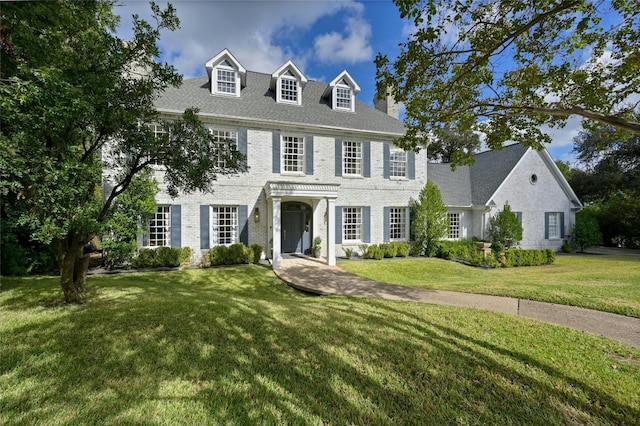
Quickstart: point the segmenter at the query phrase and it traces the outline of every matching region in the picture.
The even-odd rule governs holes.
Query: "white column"
[[[335,229],[336,224],[335,221],[335,199],[331,198],[327,198],[327,234],[326,238],[327,244],[327,261],[328,265],[332,266],[336,265],[335,235],[336,230]]]
[[[281,198],[279,197],[272,197],[272,236],[273,258],[273,269],[280,269],[281,267]]]

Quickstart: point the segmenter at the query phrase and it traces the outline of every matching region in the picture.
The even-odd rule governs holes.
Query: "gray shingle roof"
[[[329,100],[321,98],[327,84],[315,81],[308,81],[303,90],[301,106],[276,103],[274,91],[269,90],[271,75],[247,71],[246,86],[242,89],[240,98],[215,95],[211,95],[208,76],[185,79],[181,87],[168,89],[160,95],[155,104],[159,111],[180,113],[189,107],[197,107],[202,115],[233,119],[276,123],[287,125],[300,125],[308,127],[316,127],[333,130],[351,130],[383,134],[387,139],[404,134],[405,130],[402,122],[368,105],[356,100],[355,113],[332,110]]]
[[[520,144],[513,144],[496,151],[487,151],[474,155],[476,162],[471,166],[465,166],[457,167],[455,172],[451,171],[450,164],[428,164],[427,170],[428,178],[436,184],[441,192],[443,200],[447,205],[454,206],[484,205],[488,203],[493,195],[527,151],[528,148]]]

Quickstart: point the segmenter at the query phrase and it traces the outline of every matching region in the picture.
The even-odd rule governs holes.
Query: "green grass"
[[[586,255],[559,255],[553,265],[530,267],[495,269],[486,269],[471,267],[458,263],[435,258],[411,258],[383,261],[361,261],[339,262],[339,266],[349,272],[375,280],[415,287],[504,296],[570,305],[616,313],[634,317],[640,317],[640,256]]]
[[[266,267],[248,266],[232,268],[89,277],[89,302],[81,306],[63,306],[57,278],[3,279],[0,297],[0,424],[262,424],[361,424],[374,425],[421,424],[637,424],[640,414],[640,351],[617,342],[533,320],[479,310],[359,298],[305,296],[282,285]]]

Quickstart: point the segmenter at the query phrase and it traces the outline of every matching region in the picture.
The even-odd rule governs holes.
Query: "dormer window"
[[[286,102],[298,103],[298,81],[293,74],[288,70],[280,79],[279,89],[280,99],[281,101]]]
[[[344,71],[330,83],[325,90],[322,97],[330,100],[332,109],[340,111],[355,112],[355,96],[360,90],[360,88],[347,71]]]
[[[211,90],[211,94],[216,95],[232,96],[239,97],[241,89],[246,83],[246,70],[242,66],[229,51],[225,49],[205,64],[210,80]]]
[[[216,92],[222,94],[229,94],[236,95],[237,89],[237,72],[227,60],[226,60],[216,68]]]
[[[302,105],[302,91],[308,80],[295,65],[292,61],[289,61],[273,73],[271,77],[271,90],[275,92],[276,102],[297,105]]]

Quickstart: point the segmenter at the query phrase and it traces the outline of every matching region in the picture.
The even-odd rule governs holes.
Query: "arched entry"
[[[311,207],[305,203],[294,201],[296,202],[286,202],[282,203],[282,220],[281,245],[283,253],[310,253],[311,247],[311,234],[313,227],[312,220],[313,216]]]

